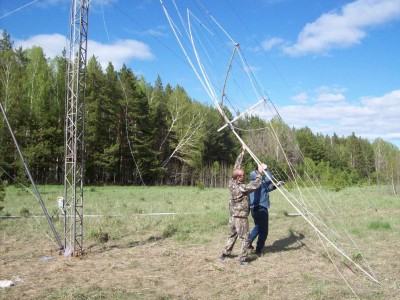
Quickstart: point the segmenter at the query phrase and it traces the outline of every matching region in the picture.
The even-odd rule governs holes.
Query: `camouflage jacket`
[[[260,186],[262,177],[259,173],[256,178],[252,183],[246,184],[241,181],[238,181],[232,178],[229,180],[228,187],[230,192],[229,203],[229,208],[231,216],[238,217],[247,217],[250,211],[250,207],[249,194]],[[242,151],[237,158],[235,164],[235,169],[240,169],[243,161],[244,154]]]

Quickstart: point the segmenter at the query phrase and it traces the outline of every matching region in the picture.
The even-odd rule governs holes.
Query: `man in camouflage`
[[[246,148],[244,147],[242,151],[236,159],[235,165],[232,177],[229,181],[228,185],[230,193],[229,204],[230,218],[229,220],[230,234],[220,258],[223,260],[229,256],[238,237],[241,239],[241,250],[239,256],[239,260],[240,264],[249,264],[246,261],[247,253],[250,245],[248,216],[250,212],[249,194],[261,185],[262,173],[264,169],[265,165],[259,165],[258,168],[259,172],[255,180],[250,184],[244,184],[244,172],[241,168]]]

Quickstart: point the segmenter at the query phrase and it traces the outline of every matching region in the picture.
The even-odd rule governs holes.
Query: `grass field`
[[[59,254],[51,231],[43,214],[39,203],[32,194],[15,187],[7,187],[0,222],[0,281],[11,280],[16,285],[0,289],[0,299],[358,299],[400,299],[400,197],[389,196],[384,188],[373,187],[351,188],[337,192],[325,192],[326,197],[335,209],[337,216],[354,239],[362,253],[351,253],[354,259],[363,254],[380,283],[375,283],[331,249],[326,250],[312,227],[301,217],[288,217],[294,210],[279,193],[271,193],[270,232],[262,257],[249,254],[250,265],[240,267],[236,257],[239,252],[239,242],[235,246],[232,259],[219,260],[228,232],[227,189],[204,189],[183,187],[86,187],[84,194],[84,255],[77,257],[66,257]],[[63,186],[40,186],[39,190],[59,234],[63,238],[63,220],[58,211],[56,197],[62,195]]]

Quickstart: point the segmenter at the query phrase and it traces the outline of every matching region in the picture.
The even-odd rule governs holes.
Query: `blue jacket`
[[[255,191],[250,194],[250,207],[251,209],[260,206],[267,208],[267,209],[270,208],[269,192],[274,190],[277,188],[276,187],[268,176],[264,176],[261,183],[261,186],[255,190]],[[250,183],[252,183],[256,177],[257,173],[256,171],[252,171],[250,174]],[[268,169],[266,171],[271,178],[273,178],[271,173]]]

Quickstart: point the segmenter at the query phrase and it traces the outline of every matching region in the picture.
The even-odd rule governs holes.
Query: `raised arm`
[[[240,188],[242,192],[249,193],[255,190],[260,187],[262,180],[262,173],[264,169],[265,164],[260,164],[258,167],[258,171],[255,180],[250,183],[241,185]]]
[[[243,146],[241,153],[239,154],[235,162],[234,170],[235,169],[241,169],[246,148]]]

